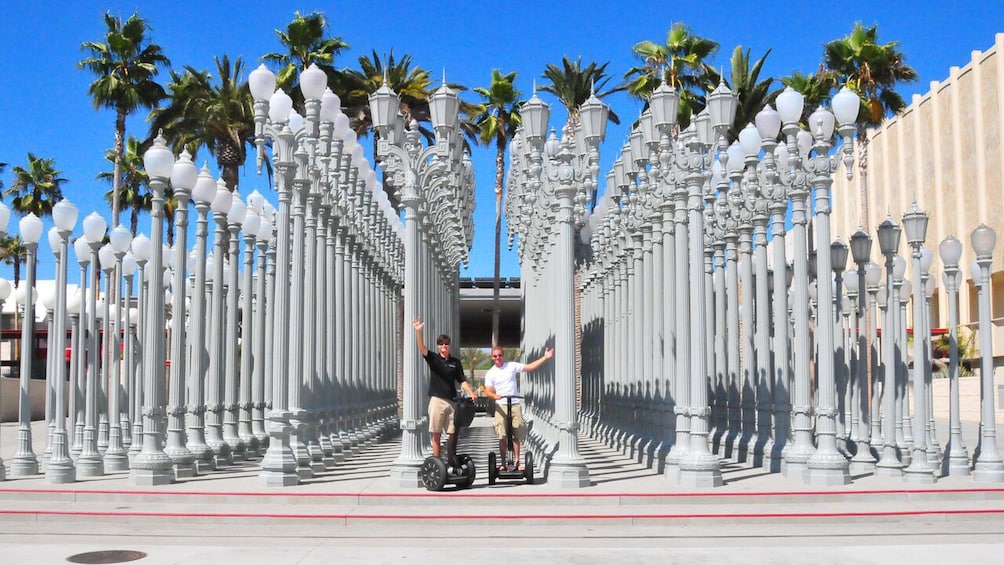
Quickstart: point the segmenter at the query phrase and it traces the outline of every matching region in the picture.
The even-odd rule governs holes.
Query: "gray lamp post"
[[[85,309],[88,336],[85,393],[84,426],[82,432],[82,449],[77,461],[77,472],[79,476],[99,476],[104,474],[104,464],[97,447],[98,400],[99,358],[99,343],[96,289],[91,289],[87,294],[87,305]],[[82,222],[84,238],[89,248],[90,256],[89,263],[95,272],[99,269],[98,254],[107,226],[105,219],[93,211]]]
[[[134,440],[129,450],[130,463],[136,455],[142,451],[142,439],[143,421],[142,417],[143,395],[142,354],[143,350],[142,342],[145,338],[146,302],[148,283],[146,276],[146,265],[149,260],[152,250],[149,237],[141,233],[133,239],[130,247],[137,264],[139,285],[137,309],[137,339],[140,343],[134,370],[135,374],[134,378],[133,395],[131,399],[134,415],[132,436]]]
[[[948,374],[950,390],[950,436],[942,466],[942,473],[949,476],[965,476],[970,474],[969,454],[962,439],[960,414],[958,326],[959,322],[958,301],[958,293],[961,276],[959,265],[963,249],[962,242],[953,236],[948,236],[939,244],[939,253],[944,267],[943,278],[948,301],[949,363]]]
[[[55,421],[52,442],[52,453],[45,470],[47,482],[59,484],[74,482],[76,478],[74,465],[69,455],[66,425],[66,366],[62,354],[65,349],[67,302],[66,290],[68,265],[68,238],[76,223],[78,212],[73,204],[64,199],[54,205],[52,211],[53,217],[59,236],[59,255],[57,260],[56,295],[56,310],[53,322],[54,345],[58,346],[55,367],[55,376],[56,390],[53,414]]]
[[[106,334],[106,346],[111,348],[113,358],[107,369],[108,381],[107,387],[108,395],[109,442],[104,458],[106,471],[121,471],[129,468],[129,461],[123,444],[122,425],[120,414],[121,391],[123,370],[123,360],[121,355],[122,335],[129,331],[123,322],[122,302],[120,290],[122,285],[118,274],[122,272],[121,262],[131,242],[131,234],[128,228],[118,225],[109,232],[109,248],[113,256],[109,265],[113,267],[110,274],[114,277],[108,281],[109,287],[112,291],[109,295],[114,297],[114,311],[109,321],[114,324],[111,335]]]
[[[979,313],[981,400],[981,433],[977,456],[974,466],[974,479],[979,482],[1004,482],[1004,465],[996,443],[996,432],[993,365],[991,309],[990,304],[992,255],[996,241],[996,234],[993,229],[981,223],[971,234],[971,241],[980,270]]]
[[[172,165],[171,180],[174,197],[178,202],[175,212],[174,264],[172,285],[174,300],[171,322],[170,361],[170,376],[167,411],[168,416],[166,444],[164,450],[173,463],[176,478],[184,478],[196,475],[195,456],[185,445],[186,387],[189,377],[187,366],[186,318],[188,314],[187,307],[187,253],[189,203],[191,193],[199,179],[199,172],[186,148]],[[201,378],[201,374],[194,377]]]
[[[232,464],[233,458],[232,450],[223,435],[224,401],[224,383],[226,366],[225,349],[225,334],[227,330],[227,321],[225,317],[225,264],[227,228],[227,214],[233,201],[233,195],[222,179],[217,179],[216,190],[211,206],[216,227],[214,233],[211,274],[207,275],[211,282],[208,317],[208,370],[205,387],[206,393],[206,441],[213,452],[216,466]]]
[[[225,270],[226,287],[225,304],[226,332],[223,337],[224,365],[223,379],[224,405],[223,436],[235,460],[246,459],[247,445],[239,435],[238,430],[240,413],[239,398],[240,371],[238,358],[239,326],[240,313],[239,308],[239,237],[239,232],[246,213],[246,207],[242,201],[239,193],[235,190],[232,194],[232,201],[226,216],[228,232],[228,249],[226,253],[229,268]]]
[[[270,438],[259,477],[266,486],[288,486],[298,484],[295,456],[290,447],[290,416],[288,408],[288,396],[290,344],[287,335],[290,320],[289,316],[290,246],[290,216],[291,178],[294,172],[293,152],[294,148],[294,136],[287,123],[293,101],[281,90],[275,90],[275,75],[262,64],[249,75],[249,86],[254,99],[255,137],[259,173],[265,154],[266,135],[273,140],[273,159],[276,172],[276,187],[279,197],[276,243],[275,276],[282,283],[275,286],[272,336],[280,338],[274,340],[272,376],[272,408],[268,416],[267,428]]]
[[[921,248],[927,235],[928,215],[914,202],[910,209],[903,215],[903,224],[908,243],[912,250],[914,299],[913,297],[914,339],[913,395],[914,406],[913,415],[914,446],[911,463],[904,471],[904,479],[908,482],[919,484],[932,484],[938,480],[927,462],[926,449],[927,406],[926,373],[924,367],[930,365],[929,331],[926,325],[926,303],[922,273]]]
[[[90,260],[90,248],[85,234],[74,240],[73,246],[80,270],[80,282],[78,292],[74,299],[70,301],[69,310],[72,322],[76,323],[73,334],[74,368],[74,393],[75,399],[71,399],[71,405],[75,410],[73,422],[73,438],[70,451],[74,461],[78,459],[83,446],[83,432],[85,417],[85,402],[86,378],[87,320],[84,309],[88,285],[87,270]]]
[[[812,175],[811,182],[815,196],[816,219],[814,225],[816,237],[819,308],[817,315],[817,343],[821,352],[817,366],[817,449],[808,462],[807,483],[818,485],[841,485],[850,483],[848,460],[836,449],[836,417],[833,350],[834,351],[832,292],[832,265],[830,249],[830,197],[831,175],[836,170],[838,159],[829,155],[834,124],[838,120],[843,141],[844,164],[849,176],[852,159],[852,136],[860,102],[855,94],[845,87],[834,97],[833,108],[837,115],[819,108],[809,117],[809,124],[815,139],[814,157],[809,160],[808,170]]]
[[[142,486],[154,486],[174,482],[172,461],[163,451],[159,420],[164,410],[163,388],[165,381],[164,329],[165,325],[163,275],[163,239],[164,191],[172,171],[175,159],[159,134],[153,145],[144,155],[144,165],[150,178],[150,187],[153,194],[151,214],[151,243],[153,250],[150,265],[152,273],[147,300],[146,334],[143,343],[144,402],[143,407],[143,450],[133,459],[130,477],[132,484]]]
[[[260,448],[259,439],[254,435],[253,422],[254,395],[258,389],[253,382],[254,348],[256,333],[261,331],[253,312],[254,256],[256,238],[261,225],[260,216],[251,204],[252,195],[248,196],[249,205],[240,227],[244,237],[244,250],[241,315],[241,336],[239,399],[239,420],[238,435],[245,448],[247,457],[257,456]]]
[[[431,178],[448,166],[450,151],[449,139],[456,125],[459,98],[444,84],[430,100],[436,143],[423,149],[420,144],[416,124],[412,124],[402,140],[395,132],[394,127],[400,102],[397,94],[384,83],[369,99],[374,126],[379,136],[377,156],[385,173],[384,181],[400,191],[400,203],[405,213],[405,271],[403,336],[412,335],[411,322],[419,315],[419,299],[422,293],[431,290],[420,285],[420,253],[419,210],[425,199],[423,192]],[[405,344],[404,349],[403,418],[401,424],[403,435],[401,452],[391,468],[391,481],[400,486],[420,487],[421,483],[418,473],[422,463],[420,419],[418,402],[420,360],[416,348]]]
[[[191,266],[194,278],[190,317],[191,323],[188,345],[189,357],[186,367],[192,378],[186,380],[187,388],[187,440],[186,447],[193,454],[196,473],[216,468],[213,450],[205,440],[205,394],[207,366],[207,349],[206,328],[208,316],[206,310],[206,258],[208,227],[208,213],[216,193],[216,182],[205,164],[197,178],[192,191],[196,212],[196,238],[193,253],[194,259]]]
[[[34,340],[35,270],[38,242],[42,234],[43,225],[40,219],[30,212],[19,221],[19,231],[26,250],[26,277],[22,287],[24,294],[22,318],[19,402],[18,447],[10,462],[10,475],[15,478],[39,473],[39,461],[32,448],[31,415],[29,387],[33,363]]]
[[[882,267],[876,263],[869,261],[865,266],[865,272],[866,290],[868,294],[868,314],[871,320],[868,330],[869,349],[868,349],[871,361],[868,368],[871,377],[870,384],[867,394],[870,398],[869,418],[870,422],[869,445],[872,456],[877,462],[878,451],[874,445],[880,442],[882,434],[881,405],[882,396],[879,392],[880,374],[880,359],[878,339],[878,317],[877,304],[882,274]]]
[[[870,287],[867,280],[867,268],[869,264],[872,240],[868,233],[860,227],[850,238],[850,251],[857,268],[856,272],[850,275],[856,282],[857,312],[858,320],[864,323],[858,325],[858,333],[854,336],[856,356],[855,374],[851,375],[853,386],[853,394],[856,404],[853,408],[858,415],[857,439],[852,447],[853,455],[850,465],[850,470],[855,473],[873,471],[876,461],[872,453],[870,424],[871,420],[870,407],[871,388],[869,376],[873,375],[868,362],[872,359],[871,350],[873,346],[872,331],[875,325],[875,318],[870,312],[867,298]]]
[[[898,249],[901,231],[901,227],[888,216],[878,227],[878,238],[881,252],[886,257],[886,288],[884,294],[887,298],[887,308],[882,331],[882,352],[883,374],[882,403],[882,425],[883,447],[880,459],[876,466],[876,475],[898,477],[902,476],[903,465],[897,452],[895,422],[896,384],[896,375],[897,355],[895,349],[897,331],[897,317],[895,311],[898,300],[894,283],[894,258]]]

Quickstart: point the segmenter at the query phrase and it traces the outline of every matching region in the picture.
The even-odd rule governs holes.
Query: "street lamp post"
[[[886,288],[884,293],[887,303],[885,317],[882,330],[882,352],[883,376],[882,399],[882,425],[883,449],[875,471],[878,476],[902,477],[903,465],[899,457],[896,442],[895,419],[897,354],[896,350],[897,320],[896,312],[898,301],[894,272],[895,259],[902,229],[888,216],[878,227],[878,237],[881,253],[885,256],[886,278]]]
[[[950,437],[942,465],[942,472],[949,476],[965,476],[970,474],[969,454],[962,439],[960,411],[958,326],[959,322],[958,301],[958,293],[961,276],[959,265],[963,249],[962,242],[953,236],[948,236],[939,244],[939,253],[944,268],[943,277],[948,302],[949,360],[948,374],[950,390]]]
[[[108,396],[109,444],[104,456],[106,471],[121,471],[129,468],[129,461],[123,444],[122,425],[120,414],[121,391],[123,370],[122,347],[122,336],[128,334],[128,327],[123,322],[123,313],[120,289],[122,285],[119,275],[122,271],[122,260],[131,243],[131,232],[120,224],[112,229],[109,235],[109,248],[114,258],[109,264],[112,268],[109,274],[114,278],[108,281],[110,291],[109,295],[114,298],[114,312],[109,321],[114,325],[111,335],[106,334],[107,343],[106,347],[110,347],[113,358],[108,367],[108,382],[107,386]]]
[[[151,222],[151,242],[153,253],[149,264],[152,272],[147,300],[146,334],[143,343],[143,365],[144,387],[142,451],[133,458],[130,479],[132,483],[139,486],[155,486],[174,482],[172,462],[162,448],[162,434],[159,429],[164,404],[162,390],[165,380],[164,330],[165,326],[163,275],[163,234],[164,192],[174,164],[174,158],[162,135],[158,135],[153,145],[144,155],[144,165],[149,175],[152,195]]]
[[[875,324],[875,316],[870,314],[868,296],[871,286],[867,280],[867,270],[869,263],[872,241],[868,233],[860,228],[850,237],[850,248],[852,257],[857,267],[857,271],[851,274],[851,279],[856,280],[857,304],[857,317],[863,324],[858,323],[858,331],[854,338],[857,363],[855,374],[851,376],[853,380],[853,397],[857,403],[855,409],[858,416],[858,427],[856,441],[852,449],[854,453],[850,463],[850,469],[853,473],[874,471],[876,461],[872,453],[871,442],[871,422],[870,401],[872,388],[868,378],[873,375],[868,362],[872,359],[871,350],[874,342],[872,336]]]
[[[976,262],[980,268],[979,315],[981,398],[981,434],[973,474],[976,482],[1004,482],[1004,463],[998,450],[996,438],[996,431],[994,389],[994,369],[993,362],[991,309],[990,305],[992,253],[996,242],[996,234],[993,229],[981,223],[971,234],[971,242],[976,255]]]
[[[926,312],[925,286],[922,280],[923,273],[921,248],[926,236],[928,216],[915,202],[903,217],[903,226],[907,241],[912,250],[914,290],[913,299],[914,339],[913,388],[913,405],[914,442],[911,464],[904,471],[904,478],[906,482],[918,484],[934,484],[937,478],[927,460],[926,428],[928,423],[927,408],[926,371],[924,367],[930,365],[929,331],[926,326]]]
[[[456,124],[459,98],[444,85],[431,100],[437,142],[423,149],[420,144],[416,124],[412,123],[402,139],[395,129],[400,97],[385,83],[369,98],[374,127],[379,135],[377,155],[385,174],[384,181],[400,191],[400,204],[405,214],[405,269],[403,335],[410,336],[412,319],[418,318],[421,294],[430,290],[422,285],[420,266],[422,249],[420,238],[419,213],[425,199],[423,191],[435,177],[446,172],[450,161],[450,144]],[[401,452],[391,468],[391,481],[400,486],[420,486],[419,470],[422,463],[422,457],[418,386],[419,360],[416,347],[404,345],[403,417],[401,424],[403,434]]]
[[[55,421],[52,442],[52,453],[45,470],[47,482],[61,484],[74,482],[76,478],[75,467],[69,455],[66,422],[66,374],[67,368],[62,355],[65,348],[67,305],[66,291],[68,264],[68,238],[76,223],[78,212],[73,204],[64,199],[54,205],[52,211],[53,217],[59,237],[59,253],[57,261],[56,293],[56,310],[53,322],[54,345],[58,347],[54,365],[56,390],[53,414]]]
[[[98,392],[100,339],[98,327],[96,288],[87,291],[87,305],[84,310],[87,322],[87,331],[88,339],[86,361],[84,425],[82,431],[82,449],[77,461],[77,472],[79,476],[99,476],[104,474],[104,464],[97,447],[98,401]],[[95,274],[99,268],[98,250],[101,246],[107,225],[103,217],[93,212],[83,219],[84,240],[89,248],[90,257],[89,262]]]
[[[26,265],[26,276],[23,287],[24,291],[21,334],[20,377],[19,400],[18,447],[10,462],[10,476],[19,477],[37,474],[39,470],[39,461],[32,448],[31,413],[29,390],[31,374],[33,367],[34,337],[35,274],[38,243],[42,234],[43,225],[40,219],[33,213],[29,213],[19,221],[19,231],[25,247]]]
[[[293,159],[294,136],[287,124],[293,101],[281,89],[275,90],[275,74],[262,64],[249,75],[249,86],[254,99],[255,135],[259,173],[263,162],[266,136],[273,140],[273,157],[279,203],[276,242],[275,277],[278,282],[275,286],[272,336],[280,338],[274,341],[272,360],[272,408],[269,413],[267,427],[270,438],[267,450],[261,465],[260,480],[267,486],[288,486],[298,484],[295,455],[290,446],[290,413],[288,407],[288,385],[290,377],[288,369],[290,346],[287,336],[290,319],[289,315],[290,247],[290,216],[291,178],[295,170]]]
[[[849,176],[852,159],[852,137],[860,103],[857,95],[845,87],[833,98],[834,113],[819,108],[809,117],[809,124],[815,139],[814,156],[807,161],[815,197],[816,219],[814,223],[816,238],[818,286],[817,341],[820,353],[817,365],[817,419],[816,424],[817,448],[807,463],[806,482],[816,485],[847,485],[850,481],[848,460],[837,450],[834,368],[834,322],[832,279],[832,264],[830,246],[830,198],[831,176],[838,166],[838,159],[829,155],[835,120],[839,125],[839,132],[843,139],[844,164]]]

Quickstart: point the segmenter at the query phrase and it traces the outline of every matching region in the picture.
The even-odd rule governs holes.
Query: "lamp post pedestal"
[[[562,488],[579,488],[591,485],[586,461],[578,453],[578,424],[575,403],[575,338],[574,297],[571,291],[574,287],[574,245],[573,222],[574,173],[570,164],[563,159],[558,171],[559,184],[554,191],[558,201],[556,246],[558,254],[553,265],[557,288],[570,290],[567,292],[560,292],[555,307],[555,418],[558,431],[558,451],[551,462],[548,474],[548,482]],[[565,157],[567,152],[563,151],[558,157]]]

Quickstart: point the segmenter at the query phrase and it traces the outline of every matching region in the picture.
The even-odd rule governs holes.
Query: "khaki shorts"
[[[520,442],[524,441],[526,432],[522,413],[522,404],[512,404],[512,425],[514,433],[514,437]],[[495,418],[495,429],[499,439],[506,439],[506,415],[507,406],[500,401],[496,401]]]
[[[430,433],[440,433],[445,429],[448,434],[453,434],[455,430],[454,418],[455,406],[453,402],[439,397],[430,397],[428,406],[429,426]]]

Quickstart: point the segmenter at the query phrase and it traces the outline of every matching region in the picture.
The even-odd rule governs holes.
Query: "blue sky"
[[[811,72],[819,66],[823,43],[847,34],[855,21],[879,25],[879,41],[897,40],[920,79],[901,88],[904,97],[928,91],[930,81],[946,79],[950,67],[967,65],[972,50],[986,50],[1004,26],[1004,2],[940,1],[891,2],[861,1],[795,4],[765,0],[754,2],[686,2],[637,0],[633,2],[469,2],[441,0],[437,2],[311,2],[261,1],[153,2],[8,0],[0,4],[3,38],[0,48],[0,94],[5,116],[0,122],[0,161],[9,163],[0,179],[9,187],[13,165],[26,165],[28,152],[53,159],[65,178],[64,195],[80,207],[82,217],[94,209],[110,217],[102,196],[110,187],[95,176],[109,167],[102,156],[113,143],[114,114],[109,110],[95,111],[86,91],[94,76],[77,69],[81,42],[104,40],[103,12],[110,11],[125,18],[137,10],[153,27],[152,36],[176,67],[214,68],[214,55],[242,56],[248,69],[256,67],[261,54],[281,49],[273,30],[284,28],[296,12],[324,11],[331,23],[331,34],[341,36],[352,48],[335,62],[337,67],[355,66],[356,58],[375,49],[379,53],[411,54],[416,64],[470,87],[486,85],[492,69],[518,72],[517,86],[529,97],[533,82],[549,62],[559,64],[563,55],[608,63],[615,82],[635,63],[629,48],[639,40],[663,41],[672,22],[685,22],[694,32],[722,44],[715,64],[725,66],[735,45],[749,47],[754,58],[773,48],[764,68],[765,75],[779,77],[796,70]],[[466,276],[492,276],[492,249],[494,148],[477,148],[474,157],[477,184],[474,246]],[[611,127],[601,151],[605,173],[628,132],[625,127]],[[626,124],[631,122],[641,105],[623,94],[606,99]],[[245,195],[255,187],[266,193],[267,183],[255,174],[252,158],[241,178],[241,192]],[[52,277],[52,257],[43,238],[39,277]],[[142,138],[148,132],[144,113],[128,121],[128,132]],[[515,252],[503,255],[502,276],[520,274]],[[563,115],[553,103],[552,125],[560,127]],[[0,266],[0,276],[11,278],[11,267]],[[9,228],[16,231],[16,217]]]

